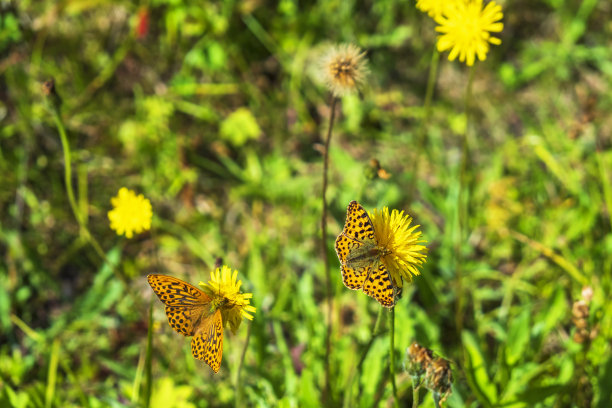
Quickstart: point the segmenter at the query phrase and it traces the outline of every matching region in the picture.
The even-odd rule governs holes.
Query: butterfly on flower
[[[193,336],[191,343],[191,349],[193,357],[204,362],[210,366],[215,373],[219,371],[221,365],[223,346],[223,327],[229,322],[231,330],[235,333],[241,322],[243,316],[252,321],[252,313],[256,309],[250,305],[251,293],[239,293],[241,281],[236,281],[237,271],[232,274],[231,269],[226,265],[211,272],[211,280],[206,284],[200,282],[202,290],[177,278],[165,275],[153,274],[148,276],[148,282],[158,297],[165,305],[165,309],[169,324],[175,331],[186,336]]]
[[[404,279],[411,280],[413,275],[419,275],[418,267],[425,261],[427,247],[418,244],[425,241],[420,240],[421,232],[414,232],[419,226],[409,227],[413,219],[394,209],[390,214],[385,206],[382,211],[374,210],[372,218],[358,202],[352,200],[347,209],[347,215],[343,231],[338,236],[335,243],[336,251],[341,264],[341,271],[344,285],[353,290],[361,290],[369,296],[375,299],[384,307],[392,308],[401,296]]]

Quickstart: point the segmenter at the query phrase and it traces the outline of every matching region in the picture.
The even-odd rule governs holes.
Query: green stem
[[[467,173],[470,153],[469,146],[470,112],[470,108],[472,96],[472,88],[475,69],[471,65],[469,73],[469,77],[466,89],[465,104],[465,127],[462,139],[462,155],[460,169],[460,174],[458,198],[458,230],[457,237],[455,241],[455,253],[457,258],[456,271],[456,285],[457,289],[455,315],[456,324],[458,333],[462,333],[463,323],[463,259],[463,255],[461,250],[465,232],[467,229],[467,223],[469,215],[467,205],[468,198],[467,183]]]
[[[87,226],[86,221],[79,210],[74,193],[74,188],[72,182],[72,173],[71,169],[72,165],[71,160],[71,152],[64,124],[59,112],[55,106],[52,110],[55,123],[61,140],[64,158],[64,176],[68,198],[71,208],[78,223],[82,233],[86,239],[92,246],[96,252],[104,261],[108,262],[106,255],[99,244],[91,234]]]
[[[82,227],[83,223],[79,212],[74,194],[74,191],[72,183],[71,158],[71,153],[64,125],[58,111],[53,108],[53,117],[61,139],[64,158],[64,176],[67,194],[71,208],[79,225]]]
[[[440,394],[436,392],[432,392],[432,396],[434,403],[434,407],[436,408],[440,408]]]
[[[422,119],[417,132],[417,146],[424,148],[425,152],[429,155],[429,149],[426,147],[427,143],[427,131],[431,114],[431,104],[435,87],[440,56],[434,44],[434,47],[431,58],[427,85],[425,98],[423,108],[423,119]],[[419,177],[418,173],[419,169],[418,162],[420,161],[416,159],[412,161],[411,171],[412,179],[408,188],[408,196],[411,201],[413,199],[417,181]]]
[[[394,329],[395,315],[395,311],[394,306],[391,310],[389,317],[390,321],[389,323],[390,327],[390,376],[392,387],[394,399],[395,406],[399,408],[399,403],[396,383],[395,378],[395,366],[394,343]]]
[[[60,348],[60,344],[58,338],[53,342],[52,346],[49,364],[48,374],[47,381],[47,385],[45,393],[45,408],[50,408],[53,404],[55,394],[57,379],[57,372],[59,360]]]
[[[417,385],[413,378],[412,383],[412,391],[413,397],[412,408],[418,408],[419,404],[419,391],[420,385]]]
[[[426,90],[426,94],[424,104],[424,119],[421,126],[421,138],[423,143],[425,137],[427,128],[431,114],[431,102],[433,98],[433,94],[436,81],[440,57],[440,54],[437,50],[436,45],[434,45],[434,49],[431,56],[430,67],[427,86]]]
[[[321,232],[322,236],[321,241],[321,247],[324,265],[326,283],[327,311],[326,349],[325,366],[325,378],[324,399],[328,402],[331,395],[331,382],[330,367],[331,345],[332,321],[332,310],[333,304],[332,300],[331,275],[328,258],[327,245],[327,226],[326,222],[327,216],[327,204],[326,193],[328,182],[329,156],[329,150],[335,116],[337,101],[337,97],[332,97],[331,110],[329,123],[324,150],[324,161],[322,191],[322,203]]]
[[[235,386],[236,390],[235,407],[242,407],[242,393],[241,372],[243,367],[246,354],[250,338],[251,332],[252,323],[248,323],[247,334],[244,346],[242,352],[236,376],[236,384]]]

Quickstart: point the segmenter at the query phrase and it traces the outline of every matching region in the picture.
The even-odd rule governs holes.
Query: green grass
[[[504,1],[502,45],[492,47],[485,62],[476,62],[465,157],[463,138],[466,128],[464,100],[470,69],[441,55],[430,111],[424,108],[436,24],[407,1],[385,0],[374,2],[200,2],[184,0],[124,1],[67,0],[19,0],[0,3],[0,407],[58,407],[393,406],[387,310],[374,331],[381,306],[365,295],[343,287],[333,241],[342,228],[347,204],[356,199],[369,210],[386,206],[408,212],[421,227],[429,249],[427,263],[395,307],[394,365],[399,406],[411,406],[412,380],[402,368],[407,347],[414,341],[453,361],[453,389],[447,407],[608,407],[612,402],[612,312],[608,296],[611,290],[612,255],[612,45],[608,3],[600,1]],[[145,280],[148,273],[167,273],[195,284],[207,279],[218,258],[240,272],[244,290],[252,293],[257,312],[250,328],[244,323],[236,335],[225,330],[223,361],[219,374],[192,358],[188,340],[168,327],[162,306]],[[366,50],[371,73],[361,93],[340,100],[330,151],[327,249],[332,282],[333,326],[330,362],[330,394],[324,400],[327,308],[324,265],[320,250],[322,150],[329,117],[329,93],[311,76],[322,43],[353,42]],[[110,200],[123,185],[150,198],[154,213],[152,230],[127,241],[109,229]],[[47,79],[54,78],[70,153],[75,208],[85,218],[78,222],[66,191],[64,152],[57,123],[40,89]],[[592,289],[587,326],[589,341],[576,342],[572,308],[586,286]],[[135,34],[140,10],[149,11],[148,33],[140,39]],[[370,160],[377,159],[391,178],[378,178]],[[420,390],[421,407],[435,406],[429,391]],[[236,404],[237,374],[250,330],[240,374],[240,402]]]

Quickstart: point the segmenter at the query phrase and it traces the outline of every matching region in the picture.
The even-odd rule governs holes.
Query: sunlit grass
[[[436,23],[412,4],[383,0],[363,8],[350,2],[211,3],[153,2],[138,8],[131,2],[68,2],[62,6],[48,0],[7,2],[0,13],[0,212],[0,407],[129,406],[221,407],[226,406],[391,406],[410,406],[418,392],[420,406],[433,406],[432,388],[419,387],[401,367],[407,348],[415,342],[451,362],[452,386],[443,406],[606,406],[612,397],[612,313],[608,300],[612,267],[611,114],[609,25],[605,2],[533,2],[528,9],[503,1],[503,32],[493,32],[501,41],[470,69],[436,52]],[[395,306],[393,324],[370,297],[345,289],[333,245],[344,224],[347,204],[354,199],[367,208],[393,208],[411,215],[428,243],[427,261]],[[236,267],[257,311],[247,330],[226,331],[223,360],[218,374],[192,357],[188,340],[173,332],[162,307],[151,307],[153,294],[146,281],[147,274],[167,274],[192,282],[205,281],[216,264]],[[330,100],[328,91],[312,80],[321,44],[356,43],[367,54],[369,75],[356,92]],[[109,228],[110,200],[124,185],[148,198],[156,210],[149,230],[125,240]],[[45,99],[40,84],[54,77],[58,99]],[[449,370],[437,364],[430,377],[447,383]],[[326,145],[331,115],[334,138]]]

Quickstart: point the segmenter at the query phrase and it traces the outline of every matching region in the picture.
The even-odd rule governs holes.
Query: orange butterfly
[[[191,342],[191,349],[193,357],[208,364],[216,374],[219,370],[221,365],[223,345],[223,326],[221,312],[221,302],[213,301],[205,292],[179,279],[169,276],[157,274],[148,275],[148,282],[158,297],[166,305],[165,309],[169,324],[176,331],[186,336],[194,336]]]
[[[352,290],[361,290],[369,296],[375,299],[384,307],[392,308],[401,296],[402,288],[395,284],[383,260],[384,256],[388,254],[389,250],[380,246],[377,241],[374,226],[366,210],[357,201],[351,201],[347,209],[347,215],[343,231],[338,236],[334,245],[341,264],[341,272],[344,285]]]

